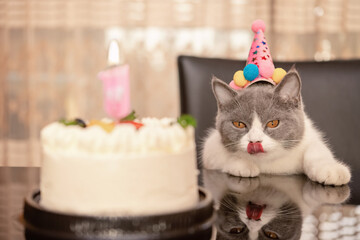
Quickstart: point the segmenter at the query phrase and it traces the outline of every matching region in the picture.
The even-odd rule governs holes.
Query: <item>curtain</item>
[[[119,42],[122,60],[130,64],[131,98],[132,106],[140,117],[150,116],[159,117],[169,116],[176,117],[179,113],[179,94],[176,61],[176,57],[181,54],[211,57],[246,59],[253,36],[250,27],[253,20],[260,18],[266,22],[267,26],[265,33],[269,43],[273,59],[293,62],[307,60],[325,61],[335,59],[351,59],[360,57],[360,1],[356,0],[174,0],[110,0],[106,1],[86,0],[0,0],[0,165],[11,166],[39,166],[41,159],[39,137],[41,128],[47,124],[63,117],[67,118],[80,117],[85,119],[102,118],[106,116],[102,106],[102,85],[96,74],[107,67],[107,50],[110,40],[115,39]]]

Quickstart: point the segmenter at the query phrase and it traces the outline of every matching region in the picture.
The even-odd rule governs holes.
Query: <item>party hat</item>
[[[285,70],[281,68],[277,68],[275,69],[268,45],[264,34],[265,30],[265,24],[262,20],[258,19],[252,23],[252,30],[255,34],[249,53],[246,65],[244,69],[239,71],[235,72],[233,79],[229,84],[232,88],[237,90],[245,88],[256,82],[260,81],[264,81],[274,85],[278,84],[286,74]]]

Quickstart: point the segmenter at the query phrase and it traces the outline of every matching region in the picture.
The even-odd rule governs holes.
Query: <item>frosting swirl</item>
[[[138,131],[135,126],[131,124],[117,124],[111,132],[106,132],[99,126],[94,126],[83,128],[76,126],[66,126],[58,122],[51,123],[42,129],[41,134],[41,139],[44,149],[51,151],[56,151],[64,153],[72,153],[107,154],[128,155],[166,152],[167,153],[176,153],[195,146],[194,139],[194,128],[191,126],[186,127],[185,129],[172,118],[164,118],[160,119],[154,118],[145,118],[136,121],[144,124]]]

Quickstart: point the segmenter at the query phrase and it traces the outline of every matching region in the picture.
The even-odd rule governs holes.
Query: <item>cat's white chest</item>
[[[303,144],[302,144],[289,151],[285,150],[280,149],[278,153],[274,153],[269,156],[260,157],[258,158],[254,157],[253,159],[249,159],[250,161],[254,161],[257,166],[258,166],[261,173],[278,174],[295,174],[303,172],[303,158],[304,148]]]

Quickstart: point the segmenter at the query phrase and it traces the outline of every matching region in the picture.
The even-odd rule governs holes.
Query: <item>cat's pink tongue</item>
[[[261,152],[263,153],[264,152],[261,142],[250,142],[248,145],[247,150],[249,154],[255,154]]]
[[[249,203],[246,208],[246,212],[248,219],[255,220],[257,221],[261,219],[261,217],[263,210],[266,206],[267,205],[260,205],[254,204],[250,202]]]

